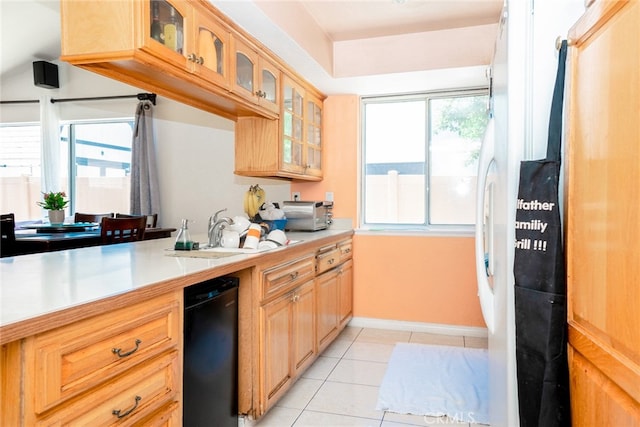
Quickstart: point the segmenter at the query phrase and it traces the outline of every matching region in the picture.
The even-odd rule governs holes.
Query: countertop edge
[[[291,254],[321,247],[323,244],[353,236],[354,230],[332,230],[331,234],[320,233],[312,235],[313,239],[306,239],[290,247],[280,250],[260,253],[240,258],[230,257],[229,262],[179,277],[175,277],[147,284],[136,289],[46,313],[0,326],[0,345],[2,345],[69,324],[109,311],[124,307],[213,278],[256,267],[273,259],[281,258],[285,252]]]

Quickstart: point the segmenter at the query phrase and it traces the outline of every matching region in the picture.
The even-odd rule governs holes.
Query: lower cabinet
[[[353,262],[350,258],[339,267],[338,276],[338,317],[339,329],[343,329],[353,316]]]
[[[338,318],[338,269],[333,269],[317,277],[316,282],[317,320],[317,346],[320,353],[337,336],[339,323]]]
[[[315,354],[314,337],[314,281],[309,281],[280,297],[264,305],[261,309],[261,316],[263,328],[263,362],[262,397],[266,408],[270,407],[288,388],[289,383],[312,362]]]
[[[259,402],[252,402],[251,415],[258,419],[268,411],[314,361],[322,351],[328,347],[352,317],[352,278],[351,239],[338,241],[313,251],[283,260],[276,265],[262,266],[260,274],[258,317],[260,326],[259,330],[258,363],[259,392],[256,396]]]
[[[24,340],[24,358],[22,368],[24,384],[24,425],[44,426],[55,425],[178,425],[182,420],[179,399],[182,382],[181,338],[182,334],[182,301],[180,293],[170,293],[141,303],[95,316],[63,327],[29,337]]]

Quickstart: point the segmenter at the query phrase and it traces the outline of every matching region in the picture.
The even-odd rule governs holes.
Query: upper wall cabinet
[[[281,73],[278,67],[272,62],[266,58],[260,55],[258,51],[252,48],[248,44],[238,37],[232,37],[232,76],[233,80],[232,89],[234,93],[277,114],[280,108],[280,77]]]
[[[195,52],[189,54],[188,58],[193,65],[193,71],[201,74],[206,79],[224,88],[229,88],[230,84],[230,32],[208,14],[196,14],[194,17],[194,27]]]
[[[244,73],[246,61],[238,65],[236,52],[232,52],[232,40],[252,40],[205,0],[133,0],[103,1],[61,0],[62,34],[62,60],[120,81],[231,119],[243,116],[261,116],[275,120],[279,112],[279,83],[281,64],[256,41],[250,44],[256,48],[241,47],[241,51],[254,66],[250,91],[244,94],[239,88],[239,80],[234,71]]]
[[[323,97],[310,87],[283,73],[281,94],[282,102],[278,120],[269,120],[257,117],[244,117],[237,120],[235,136],[235,173],[240,175],[288,178],[311,181],[319,181],[323,179],[322,164],[322,109]]]

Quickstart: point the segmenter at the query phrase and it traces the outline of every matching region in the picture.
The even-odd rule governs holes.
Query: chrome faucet
[[[208,247],[219,247],[222,234],[222,230],[226,227],[225,226],[233,224],[233,220],[228,217],[217,218],[219,214],[227,210],[226,208],[218,211],[210,217],[208,227],[208,236],[209,238]]]

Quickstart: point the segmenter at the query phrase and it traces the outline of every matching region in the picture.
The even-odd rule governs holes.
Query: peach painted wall
[[[357,233],[354,237],[354,316],[360,317],[464,326],[485,327],[477,296],[473,255],[474,242],[472,237],[432,237],[421,235],[403,235],[377,234],[372,233]],[[352,218],[353,228],[357,228],[359,187],[358,179],[359,163],[358,155],[360,136],[359,97],[355,95],[334,95],[324,101],[323,158],[325,175],[323,181],[315,183],[293,182],[290,191],[300,191],[303,200],[324,200],[326,191],[333,191],[335,200],[334,214],[335,218]]]
[[[354,316],[464,326],[485,327],[478,301],[474,265],[474,239],[469,237],[438,237],[358,234],[354,241]]]

